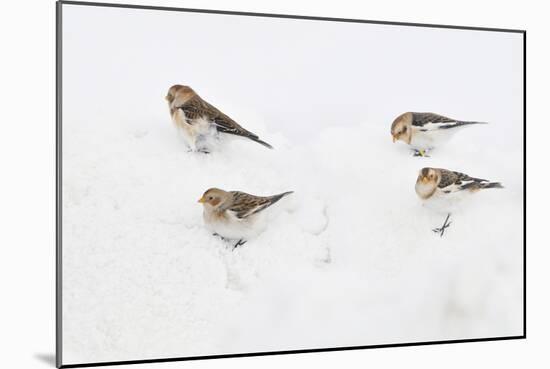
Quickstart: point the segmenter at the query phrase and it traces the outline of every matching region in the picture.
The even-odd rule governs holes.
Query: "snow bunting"
[[[259,217],[263,211],[294,191],[290,191],[271,196],[257,196],[238,191],[226,191],[216,188],[209,188],[198,201],[203,204],[203,218],[207,228],[224,239],[233,240],[238,240],[234,247],[240,246],[245,243],[247,239],[256,235],[261,231],[262,226],[259,221]]]
[[[447,195],[458,192],[467,190],[471,192],[483,189],[494,188],[504,188],[499,182],[493,182],[483,179],[475,178],[463,173],[439,168],[422,168],[416,181],[415,190],[418,196],[424,200],[432,199],[437,197],[442,198]],[[451,214],[449,212],[442,227],[434,228],[433,232],[438,233],[442,237],[445,231],[450,225],[449,219]]]
[[[468,121],[462,121],[431,113],[408,112],[398,116],[393,122],[391,126],[391,134],[394,142],[400,140],[413,147],[416,156],[426,156],[426,152],[444,143],[454,135],[460,128],[475,124],[486,124],[486,122]]]
[[[173,85],[168,91],[166,98],[168,102],[171,116],[174,123],[178,129],[180,129],[188,145],[192,151],[198,151],[207,153],[211,151],[215,143],[220,137],[220,133],[240,136],[254,141],[272,149],[271,145],[259,139],[257,135],[245,129],[229,117],[213,106],[204,100],[190,87],[181,85]]]
[[[437,168],[423,168],[420,172],[416,181],[415,190],[418,196],[425,200],[437,195],[445,195],[465,190],[474,191],[491,188],[504,188],[499,182],[493,182],[483,179],[475,178],[463,173]]]

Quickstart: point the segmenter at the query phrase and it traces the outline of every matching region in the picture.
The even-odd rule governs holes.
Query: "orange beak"
[[[198,203],[205,203],[206,201],[207,200],[203,197],[205,196],[201,197],[198,201]]]

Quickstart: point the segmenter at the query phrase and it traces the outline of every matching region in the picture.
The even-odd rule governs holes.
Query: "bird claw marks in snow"
[[[445,230],[446,229],[453,223],[449,221],[449,219],[451,214],[449,213],[446,218],[442,227],[440,227],[432,229],[433,232],[436,233],[440,234],[440,237],[443,237]]]
[[[137,130],[139,131],[135,131],[133,134],[136,139],[140,139],[143,138],[148,135],[149,132],[146,130]]]
[[[315,236],[319,236],[327,230],[329,224],[328,205],[318,197],[310,197],[303,200],[298,209],[294,212],[295,218],[303,231]]]

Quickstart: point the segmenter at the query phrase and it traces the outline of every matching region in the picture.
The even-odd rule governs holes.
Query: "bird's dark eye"
[[[403,128],[402,132],[405,133],[406,133],[407,129],[406,127],[404,128]]]
[[[207,199],[212,200],[213,200],[213,197],[211,196]]]

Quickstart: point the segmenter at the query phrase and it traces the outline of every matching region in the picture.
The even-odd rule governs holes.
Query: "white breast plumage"
[[[203,213],[203,217],[205,224],[209,230],[227,239],[241,239],[243,238],[248,239],[256,236],[266,227],[260,213],[244,219],[238,219],[234,214],[229,211],[226,212],[221,216],[205,210]]]
[[[190,149],[194,151],[212,151],[217,142],[218,133],[215,126],[207,119],[203,117],[195,119],[188,123],[184,112],[179,108],[174,114],[173,118],[174,122]]]
[[[431,183],[427,184],[417,182],[415,186],[415,190],[416,192],[421,198],[426,199],[430,197],[435,193],[437,188],[432,184]]]

